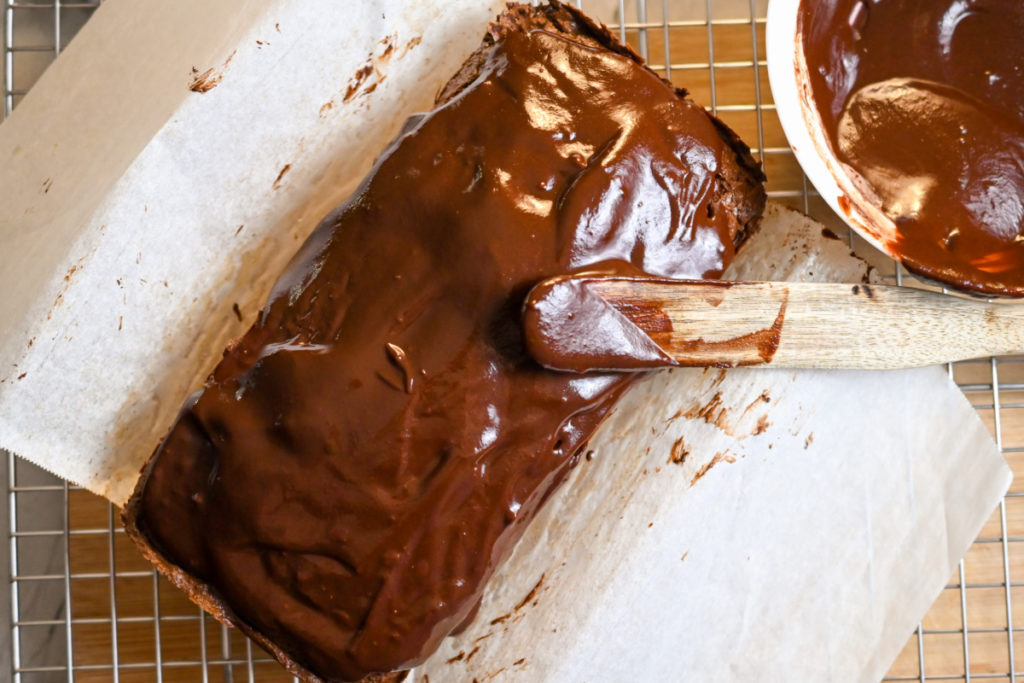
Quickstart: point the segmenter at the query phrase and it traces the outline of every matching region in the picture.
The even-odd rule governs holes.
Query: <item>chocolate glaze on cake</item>
[[[294,671],[313,679],[350,681],[415,665],[473,613],[486,581],[545,499],[566,475],[631,378],[613,374],[569,376],[544,370],[525,355],[519,319],[525,293],[543,278],[600,264],[606,271],[680,277],[715,276],[725,267],[764,207],[763,176],[746,148],[728,129],[640,64],[640,59],[572,8],[556,4],[540,8],[512,6],[443,94],[437,110],[411,119],[352,198],[321,224],[281,276],[256,324],[228,350],[202,390],[190,399],[146,468],[124,516],[130,533],[169,576],[207,607],[252,635]]]
[[[893,220],[900,234],[895,249],[909,269],[968,290],[1024,297],[1024,3],[1017,0],[801,0],[800,29],[815,104],[838,158],[853,167],[870,185],[883,212]]]

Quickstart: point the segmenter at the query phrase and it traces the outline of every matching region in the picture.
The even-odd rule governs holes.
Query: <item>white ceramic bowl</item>
[[[808,178],[820,194],[838,215],[871,244],[897,260],[903,260],[896,250],[897,228],[891,219],[883,213],[872,198],[873,192],[859,174],[836,157],[820,116],[814,105],[798,22],[800,0],[770,0],[767,13],[766,39],[767,67],[778,115],[789,143]]]
[[[942,280],[940,284],[959,289],[969,294],[993,296],[1005,295],[1024,305],[1024,287],[1010,279],[1005,285],[967,274],[946,280],[941,274],[942,264],[933,263],[925,256],[901,248],[900,232],[893,220],[882,211],[880,198],[856,170],[838,159],[815,103],[803,47],[803,39],[799,17],[801,0],[769,0],[766,31],[767,67],[778,115],[789,143],[808,178],[828,204],[854,230],[871,244],[916,273],[933,273]]]

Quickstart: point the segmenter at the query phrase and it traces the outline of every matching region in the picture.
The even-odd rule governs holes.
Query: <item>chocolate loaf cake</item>
[[[444,637],[471,618],[488,579],[536,512],[577,462],[586,443],[634,376],[611,374],[565,375],[544,370],[525,355],[520,310],[528,289],[544,278],[581,269],[675,277],[716,277],[756,225],[765,201],[762,172],[747,148],[728,128],[644,66],[639,57],[573,8],[554,2],[540,7],[510,5],[427,114],[412,118],[353,196],[323,221],[283,273],[254,326],[230,348],[149,460],[124,513],[125,526],[144,554],[202,607],[251,636],[293,672],[312,681],[353,681],[407,669],[427,657]]]

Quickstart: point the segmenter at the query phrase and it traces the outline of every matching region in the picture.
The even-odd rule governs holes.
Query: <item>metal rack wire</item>
[[[0,628],[10,635],[9,648],[0,647],[0,671],[8,671],[17,683],[111,681],[283,681],[294,680],[240,634],[226,629],[196,608],[134,552],[108,503],[6,453],[6,467],[0,467],[8,500],[0,515],[7,516],[9,563],[0,568],[11,589],[0,596]],[[810,213],[850,239],[851,246],[894,282],[902,283],[911,277],[848,232],[810,188],[782,135],[765,73],[764,31],[766,0],[577,0],[576,4],[609,24],[660,72],[684,86],[752,143],[767,168],[770,196]],[[985,680],[1016,681],[1019,658],[1015,652],[1024,637],[1024,490],[1016,486],[1005,498],[890,671],[888,681]],[[64,2],[60,0],[3,0],[3,116],[7,115],[102,1]],[[947,369],[989,426],[1013,469],[1024,468],[1024,357],[958,363]]]

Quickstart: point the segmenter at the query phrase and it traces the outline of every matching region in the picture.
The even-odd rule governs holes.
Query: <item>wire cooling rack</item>
[[[119,525],[116,510],[100,498],[68,484],[7,453],[5,467],[0,467],[8,498],[6,510],[10,559],[0,572],[7,575],[9,591],[0,593],[0,646],[9,633],[10,643],[0,649],[0,672],[8,670],[16,683],[118,681],[288,681],[294,679],[241,635],[206,616],[141,559]],[[577,0],[576,5],[608,23],[660,71],[709,107],[755,147],[769,175],[769,195],[815,216],[843,236],[890,281],[902,284],[912,277],[847,230],[809,186],[787,145],[773,105],[765,68],[764,35],[766,0]],[[889,672],[888,681],[1013,681],[1024,672],[1024,651],[1017,653],[1024,641],[1024,489],[1015,485],[996,511]],[[102,1],[3,0],[3,116],[7,115]],[[1015,472],[1024,470],[1024,357],[1009,357],[954,364],[947,369],[986,422]]]

